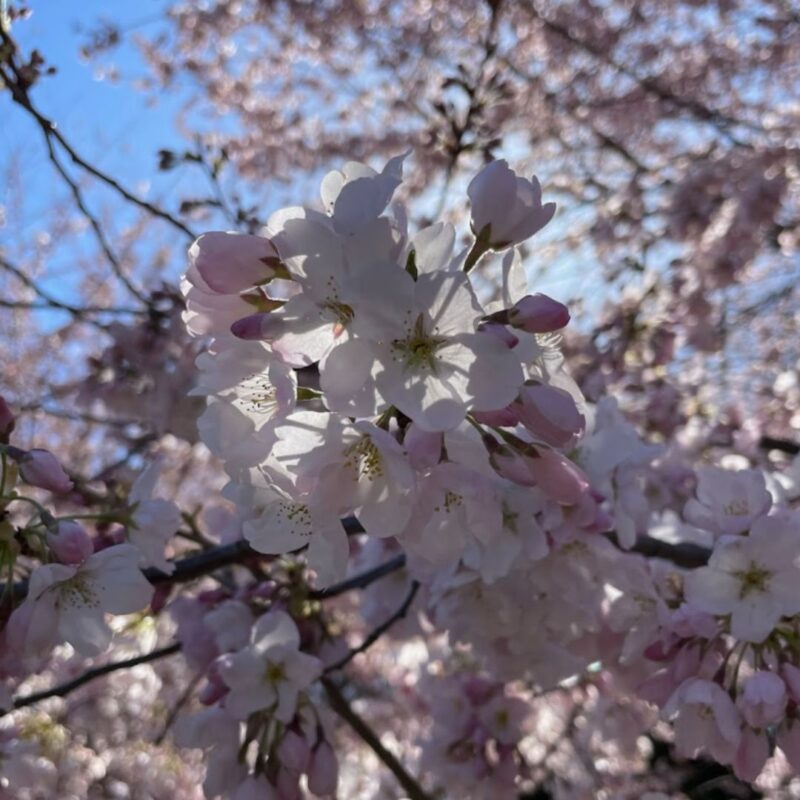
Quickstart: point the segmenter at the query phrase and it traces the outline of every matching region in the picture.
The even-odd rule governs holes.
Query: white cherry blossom
[[[253,628],[250,643],[238,652],[220,657],[217,663],[220,676],[230,690],[225,699],[225,709],[237,719],[245,719],[255,711],[264,710],[273,714],[277,720],[288,724],[296,713],[299,695],[321,674],[321,661],[299,650],[300,639],[297,627],[289,615],[281,611],[272,611],[259,618]]]
[[[176,505],[170,501],[153,496],[160,476],[161,464],[155,460],[139,476],[132,487],[129,496],[130,518],[127,527],[128,539],[142,554],[142,566],[153,566],[169,575],[176,568],[165,556],[164,551],[167,544],[177,531],[181,522],[180,512]]]
[[[718,540],[707,566],[692,571],[685,576],[685,592],[687,601],[699,610],[714,614],[731,616],[731,634],[738,639],[756,643],[764,641],[782,617],[800,613],[800,570],[797,563],[800,552],[800,537],[797,514],[784,513],[756,519],[747,537],[723,536]]]
[[[153,589],[138,567],[140,552],[132,545],[117,545],[95,553],[80,565],[50,564],[37,567],[31,575],[25,600],[12,614],[7,631],[8,640],[26,657],[46,656],[56,644],[66,641],[84,656],[95,656],[107,649],[113,635],[106,621],[106,614],[127,614],[140,611],[150,603]]]

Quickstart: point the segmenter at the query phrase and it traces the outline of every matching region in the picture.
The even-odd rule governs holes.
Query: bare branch
[[[347,592],[353,589],[364,589],[375,581],[383,577],[401,569],[405,566],[406,560],[405,554],[400,554],[384,563],[327,588],[310,592],[310,598],[320,600],[328,599]]]
[[[181,646],[178,642],[146,654],[119,661],[112,662],[89,670],[72,680],[52,688],[15,699],[13,705],[13,711],[53,697],[63,697],[84,685],[98,678],[120,670],[155,661],[174,654],[180,651]]]
[[[344,667],[357,655],[364,652],[373,644],[399,620],[405,617],[420,587],[419,581],[414,580],[406,597],[401,606],[386,620],[372,631],[358,647],[350,650],[345,656],[324,670],[324,674],[329,674]]]
[[[397,779],[410,800],[432,800],[431,795],[425,792],[417,780],[407,771],[403,765],[382,743],[379,738],[360,715],[356,713],[347,701],[338,686],[330,678],[322,677],[321,682],[325,690],[332,709],[354,730],[393,774]]]
[[[19,267],[13,264],[4,257],[0,256],[0,267],[11,273],[22,283],[36,294],[43,302],[39,304],[16,301],[0,301],[0,305],[8,307],[35,309],[45,309],[52,308],[62,310],[71,314],[78,319],[82,319],[88,314],[121,314],[144,315],[149,313],[147,309],[122,307],[107,307],[97,306],[79,307],[62,301],[55,297],[45,290]]]
[[[94,166],[79,155],[58,129],[55,123],[40,113],[31,100],[24,81],[20,81],[20,74],[10,58],[9,65],[14,74],[14,81],[7,75],[2,76],[11,92],[13,100],[27,111],[37,123],[47,139],[57,141],[75,164],[117,192],[126,200],[154,216],[167,222],[191,239],[196,238],[196,234],[186,225],[167,212],[155,205],[135,195],[124,187],[116,180]],[[0,25],[0,40],[14,52],[18,51],[17,44]]]

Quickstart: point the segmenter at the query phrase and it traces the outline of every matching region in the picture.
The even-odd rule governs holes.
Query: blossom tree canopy
[[[36,176],[27,175],[24,149],[2,161],[8,188],[0,218],[0,799],[88,798],[464,800],[790,798],[800,791],[800,420],[797,271],[800,13],[783,0],[692,2],[288,2],[166,3],[152,19],[83,20],[81,58],[143,107],[131,157],[163,136],[151,174],[134,181],[112,146],[99,151],[49,115],[42,92],[64,78],[28,36],[46,10],[0,5],[0,100],[3,116],[37,142]],[[168,125],[175,101],[180,147]]]

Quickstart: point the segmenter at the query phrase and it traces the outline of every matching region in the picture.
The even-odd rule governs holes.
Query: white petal
[[[781,606],[779,600],[773,595],[766,593],[752,593],[736,604],[732,611],[731,624],[731,635],[738,639],[755,643],[761,643],[771,632],[781,617]]]
[[[340,523],[336,520],[336,523],[318,531],[313,538],[308,551],[308,563],[317,573],[318,585],[323,588],[343,579],[346,575],[349,556],[349,544],[347,535]]]
[[[98,655],[106,650],[112,639],[112,633],[105,621],[102,609],[84,605],[71,605],[62,606],[59,618],[59,630],[65,640],[71,644],[80,654],[91,657]]]
[[[422,229],[415,237],[412,245],[415,252],[415,262],[419,273],[432,272],[445,269],[451,261],[453,248],[455,240],[455,228],[449,223],[441,222]]]
[[[289,615],[282,611],[272,611],[259,618],[253,630],[253,640],[262,652],[272,647],[283,647],[293,649],[299,647],[300,639],[296,624]]]
[[[698,609],[713,614],[727,614],[736,606],[741,586],[740,580],[727,573],[708,567],[702,567],[691,572],[685,577],[684,588],[687,602]]]
[[[309,544],[313,536],[313,532],[310,512],[306,504],[292,501],[288,499],[279,499],[268,504],[258,518],[243,523],[243,536],[256,551],[267,554],[283,554],[303,547]]]

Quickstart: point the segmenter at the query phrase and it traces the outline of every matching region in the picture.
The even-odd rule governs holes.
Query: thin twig
[[[131,668],[141,664],[148,663],[174,654],[180,651],[181,645],[177,642],[146,654],[119,661],[109,663],[89,670],[72,680],[46,690],[15,699],[13,705],[14,710],[29,706],[53,697],[63,697],[84,685],[98,678],[122,669]]]
[[[398,621],[405,617],[420,587],[419,581],[413,580],[410,589],[402,605],[386,620],[372,631],[358,647],[351,649],[343,658],[325,668],[324,675],[340,670],[359,654],[363,653]]]
[[[193,677],[171,709],[161,731],[154,741],[155,746],[160,745],[166,737],[173,725],[178,715],[191,697],[198,684],[204,675],[204,671],[202,669]]]
[[[403,765],[382,743],[379,738],[360,715],[356,713],[347,701],[336,683],[327,677],[322,677],[321,682],[325,690],[332,709],[350,726],[373,751],[384,764],[394,775],[410,800],[432,800],[419,783],[406,769]]]
[[[110,265],[113,272],[128,291],[145,305],[149,305],[148,298],[135,286],[124,272],[121,262],[112,248],[98,219],[89,209],[78,184],[72,177],[60,161],[56,152],[51,138],[45,134],[45,140],[49,159],[68,187],[78,208],[88,222],[102,251]]]
[[[0,255],[0,267],[14,275],[17,279],[41,298],[44,304],[28,303],[13,301],[7,303],[13,302],[15,307],[34,309],[45,308],[53,308],[62,310],[71,314],[77,318],[82,318],[88,314],[122,314],[145,315],[149,313],[147,309],[123,307],[86,306],[80,307],[62,301],[49,293],[38,284],[19,267],[11,263],[4,257]],[[3,305],[7,305],[5,301],[0,301]]]
[[[48,139],[55,139],[74,163],[121,195],[124,199],[175,227],[191,239],[195,239],[196,235],[189,227],[164,210],[130,192],[117,181],[82,158],[61,133],[53,122],[38,111],[32,101],[15,65],[9,60],[9,64],[16,80],[12,80],[5,74],[4,79],[12,95],[12,99],[32,116]],[[18,49],[16,43],[0,25],[0,39],[15,53]]]
[[[406,560],[405,554],[399,554],[386,562],[325,589],[313,590],[309,593],[309,598],[320,600],[331,598],[347,592],[353,589],[364,589],[376,580],[401,569],[405,566]]]

